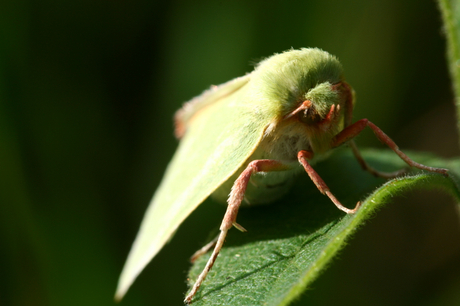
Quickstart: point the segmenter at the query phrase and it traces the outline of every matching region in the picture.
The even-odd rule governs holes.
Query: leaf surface
[[[308,287],[346,244],[353,233],[383,205],[391,202],[392,197],[401,194],[410,189],[441,189],[450,194],[458,201],[460,194],[455,178],[460,171],[460,160],[445,161],[419,154],[410,154],[416,161],[433,166],[450,168],[450,174],[448,178],[441,175],[423,172],[410,172],[407,176],[386,182],[361,170],[350,152],[343,150],[315,167],[337,197],[348,207],[353,207],[358,200],[362,201],[362,208],[355,215],[345,215],[341,212],[309,182],[307,175],[301,175],[292,192],[276,204],[240,210],[238,222],[248,229],[247,233],[240,233],[235,230],[230,232],[225,245],[215,264],[194,300],[193,305],[287,305],[305,291]],[[401,168],[405,165],[392,151],[363,151],[366,160],[379,169],[389,171]],[[194,264],[189,274],[189,281],[191,285],[204,266],[210,254],[205,254]]]

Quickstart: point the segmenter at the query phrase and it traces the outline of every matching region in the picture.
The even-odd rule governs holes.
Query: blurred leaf
[[[444,25],[444,29],[447,40],[447,45],[448,65],[452,79],[456,99],[457,111],[457,119],[460,118],[460,2],[457,0],[440,0],[438,1],[442,16]],[[460,123],[457,123],[458,128],[460,128]]]
[[[429,165],[449,168],[452,174],[447,178],[437,174],[423,172],[413,173],[407,176],[388,181],[380,187],[382,180],[372,177],[360,169],[349,152],[340,152],[317,168],[319,173],[328,173],[328,185],[338,198],[349,207],[353,207],[356,200],[365,199],[359,211],[352,215],[345,215],[336,209],[330,201],[304,180],[300,180],[292,194],[277,205],[251,208],[240,212],[238,222],[248,229],[248,234],[239,234],[235,231],[229,235],[227,242],[208,276],[194,300],[194,305],[287,305],[305,291],[307,287],[327,266],[345,244],[352,234],[384,204],[390,202],[391,198],[410,189],[441,189],[459,200],[460,192],[452,176],[460,174],[460,160],[447,161],[431,158],[426,155],[411,155],[416,160]],[[375,152],[366,150],[364,157],[380,169],[389,171],[400,168],[404,164],[393,152],[385,151]],[[209,254],[203,256],[195,263],[190,272],[190,285],[195,280],[209,258]],[[369,196],[365,196],[375,189]]]

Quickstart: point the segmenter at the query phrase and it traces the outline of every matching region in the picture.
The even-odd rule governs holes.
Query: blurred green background
[[[452,94],[444,56],[445,50],[440,15],[433,0],[277,1],[49,1],[2,1],[0,12],[0,305],[112,305],[116,282],[147,205],[177,144],[173,136],[172,115],[181,104],[209,87],[249,72],[260,59],[290,48],[318,47],[338,56],[344,67],[347,79],[357,92],[355,119],[368,118],[379,126],[404,149],[429,151],[446,158],[459,154]],[[435,193],[416,194],[397,199],[359,233],[337,262],[332,266],[298,304],[385,305],[411,305],[415,301],[447,305],[460,303],[460,230],[452,201]],[[120,305],[180,305],[186,288],[185,282],[189,256],[206,242],[209,231],[218,227],[225,208],[207,201],[189,218],[172,240],[139,277]],[[360,146],[383,147],[368,130],[357,140]]]

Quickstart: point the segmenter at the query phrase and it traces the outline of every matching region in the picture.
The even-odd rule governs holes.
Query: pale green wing
[[[174,118],[176,127],[176,137],[181,138],[185,132],[189,124],[192,117],[202,109],[220,100],[229,96],[246,84],[250,78],[251,73],[247,75],[234,79],[218,86],[211,86],[211,88],[205,91],[200,95],[189,101],[184,104],[182,108],[177,111]]]
[[[193,102],[204,105],[187,120],[187,130],[174,156],[167,169],[166,173],[147,210],[119,280],[116,296],[117,299],[121,299],[134,280],[147,264],[161,249],[188,215],[216,189],[222,184],[240,167],[256,148],[262,137],[265,129],[272,119],[268,114],[262,114],[259,108],[254,108],[254,104],[248,102],[247,87],[246,83],[251,79],[249,74],[232,82],[228,82],[213,90],[204,94],[203,101]],[[226,95],[219,95],[219,90],[225,91]]]

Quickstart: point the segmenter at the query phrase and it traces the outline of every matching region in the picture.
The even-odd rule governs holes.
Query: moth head
[[[310,106],[299,117],[300,120],[306,124],[310,125],[317,124],[322,121],[326,119],[331,109],[335,105],[339,105],[340,100],[338,92],[332,89],[332,85],[328,82],[326,82],[317,85],[307,92],[304,97],[305,101],[311,101]]]
[[[340,116],[341,105],[344,101],[342,92],[340,87],[341,83],[335,84],[334,85],[328,82],[324,82],[315,86],[305,93],[299,100],[301,101],[296,108],[285,116],[285,119],[296,117],[301,122],[312,127],[316,126],[319,127],[326,128],[335,121]]]

